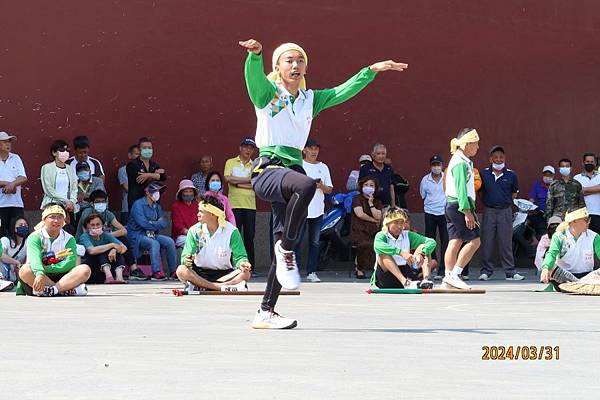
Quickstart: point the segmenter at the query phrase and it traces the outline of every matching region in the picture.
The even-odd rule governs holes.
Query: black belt
[[[487,205],[484,207],[491,208],[501,210],[506,209],[512,206],[510,205],[505,205],[491,206]]]

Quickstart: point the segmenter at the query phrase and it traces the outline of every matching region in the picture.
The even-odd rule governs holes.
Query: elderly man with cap
[[[54,203],[49,203],[42,209],[42,222],[36,226],[36,230],[27,237],[27,261],[19,270],[19,282],[17,286],[17,295],[31,295],[43,297],[60,295],[67,296],[85,296],[87,292],[86,281],[90,278],[91,270],[89,266],[85,264],[77,265],[77,247],[75,238],[63,229],[65,223],[66,211],[61,205]]]
[[[360,168],[369,163],[372,162],[372,158],[369,154],[364,154],[359,157],[359,170],[352,170],[349,175],[346,184],[346,188],[349,192],[358,190],[358,183],[360,172]]]
[[[21,186],[27,182],[27,178],[22,160],[18,155],[11,152],[12,148],[12,142],[16,140],[16,136],[10,135],[3,131],[0,134],[0,158],[2,161],[0,164],[0,237],[7,236],[9,224],[12,219],[23,215],[23,209],[24,205],[21,195]]]
[[[450,160],[445,178],[446,208],[445,212],[449,237],[449,242],[445,254],[445,275],[442,281],[443,286],[460,289],[471,289],[461,278],[461,274],[470,261],[480,245],[480,232],[475,210],[476,193],[475,186],[475,174],[471,158],[475,156],[479,148],[479,137],[477,131],[472,128],[464,128],[458,133],[457,137],[452,139],[450,144],[452,156]]]
[[[481,227],[482,233],[482,264],[480,280],[489,280],[493,273],[494,265],[494,252],[497,246],[500,262],[504,269],[507,280],[523,280],[523,276],[515,272],[515,267],[512,244],[512,209],[513,201],[519,191],[517,175],[513,171],[505,166],[505,149],[497,144],[490,149],[490,166],[481,171],[482,186],[480,192],[483,196],[484,209]]]
[[[200,290],[240,291],[247,290],[246,282],[251,278],[251,265],[248,260],[239,230],[225,218],[224,206],[220,200],[213,196],[207,195],[199,202],[197,216],[197,223],[189,229],[181,258],[181,264],[177,269],[177,277],[186,284],[187,294],[193,294]]]
[[[546,283],[551,282],[557,290],[585,294],[600,294],[600,270],[594,271],[594,255],[600,258],[600,235],[588,228],[590,219],[587,209],[585,207],[566,213],[565,221],[558,226],[551,240],[550,245],[543,262],[540,281]],[[565,285],[565,283],[575,283]]]
[[[428,258],[435,249],[436,244],[435,240],[405,229],[405,224],[408,220],[408,216],[403,210],[396,207],[391,207],[385,212],[382,230],[376,234],[373,246],[377,259],[374,272],[371,278],[371,286],[379,288],[416,288],[429,289],[433,288],[433,283],[430,278],[431,272],[429,267]]]
[[[172,237],[177,248],[183,248],[189,228],[197,223],[198,204],[196,200],[198,196],[198,192],[191,180],[183,179],[185,180],[180,181],[178,190],[176,194],[176,200],[171,207],[172,231]]]
[[[440,156],[434,155],[430,160],[430,172],[422,178],[420,185],[420,194],[424,202],[425,234],[426,236],[435,240],[439,234],[441,244],[440,249],[440,260],[436,276],[436,279],[442,279],[445,274],[444,260],[444,256],[448,243],[448,235],[445,214],[446,198],[443,185],[443,180],[444,176],[443,169],[443,161]],[[432,258],[437,260],[435,250],[432,254]]]
[[[538,237],[544,233],[546,229],[546,221],[544,217],[549,186],[554,182],[555,171],[554,167],[550,165],[545,165],[542,170],[542,175],[540,180],[536,181],[529,195],[529,200],[537,206],[537,209],[531,212],[528,217],[533,225]]]
[[[274,310],[281,288],[296,289],[300,283],[300,277],[294,253],[301,228],[306,218],[308,205],[316,189],[316,181],[305,176],[302,166],[302,151],[309,135],[313,119],[323,111],[349,100],[372,82],[378,72],[389,71],[403,71],[408,65],[389,60],[376,63],[364,68],[346,82],[334,88],[321,90],[307,89],[305,77],[308,61],[307,53],[297,44],[285,43],[276,48],[272,57],[272,72],[265,77],[263,62],[262,46],[258,41],[251,39],[238,42],[248,53],[245,64],[245,79],[250,99],[254,105],[257,118],[256,140],[260,155],[254,163],[252,184],[257,196],[272,203],[273,230],[276,241],[274,248],[275,259],[269,271],[265,296],[252,324],[255,329],[288,329],[297,326],[296,320],[281,317]]]
[[[161,270],[161,249],[166,252],[167,265],[172,277],[175,278],[175,271],[177,267],[177,254],[174,240],[168,236],[160,234],[160,231],[166,228],[168,224],[167,219],[158,201],[166,187],[158,182],[151,182],[144,190],[145,196],[136,200],[133,204],[130,212],[130,216],[127,227],[128,237],[134,255],[137,260],[140,256],[143,250],[147,250],[150,254],[152,273],[152,280],[163,280],[167,279],[165,275]]]
[[[224,178],[228,185],[228,198],[231,205],[237,227],[243,235],[245,247],[251,264],[255,266],[255,258],[254,243],[256,219],[256,196],[251,184],[251,180],[253,157],[256,150],[256,144],[253,138],[246,138],[241,141],[238,156],[227,160],[225,164],[224,173]]]

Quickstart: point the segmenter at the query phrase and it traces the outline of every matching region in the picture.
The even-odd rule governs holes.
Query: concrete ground
[[[257,331],[249,328],[260,298],[256,297],[195,296],[173,297],[167,289],[180,286],[173,282],[90,286],[90,294],[83,298],[27,298],[8,293],[0,294],[2,353],[0,361],[1,399],[165,399],[169,398],[216,399],[353,399],[444,398],[531,399],[535,398],[596,399],[600,390],[600,317],[600,298],[532,292],[542,287],[532,279],[525,282],[472,282],[474,287],[487,289],[486,295],[366,295],[367,284],[322,272],[325,282],[301,285],[301,296],[282,296],[277,309],[284,315],[298,318],[299,328],[288,331]],[[559,360],[482,361],[482,346],[560,346]],[[250,289],[264,289],[264,279],[250,284]]]

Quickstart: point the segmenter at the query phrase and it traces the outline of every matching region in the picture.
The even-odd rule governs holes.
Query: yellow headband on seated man
[[[200,202],[199,204],[199,208],[204,211],[208,212],[216,216],[218,220],[218,225],[224,227],[226,224],[225,212],[217,207],[213,205],[208,203]]]
[[[585,219],[589,218],[589,214],[587,208],[583,207],[574,211],[566,213],[564,222],[563,222],[557,226],[556,231],[557,232],[565,231],[568,227],[570,223],[580,219]]]
[[[272,72],[267,76],[271,81],[276,81],[280,80],[280,76],[275,68],[279,61],[279,58],[286,52],[292,50],[298,51],[304,58],[305,64],[308,65],[308,58],[306,53],[304,49],[300,46],[294,43],[284,43],[277,47],[273,53],[272,60]],[[306,90],[306,81],[304,76],[300,84],[300,89]]]
[[[458,148],[464,149],[467,144],[470,143],[478,142],[480,139],[476,130],[474,129],[463,135],[460,139],[454,138],[452,139],[450,144],[451,148],[451,153],[454,154]]]
[[[392,222],[397,221],[401,221],[403,224],[408,219],[406,213],[401,210],[397,210],[399,211],[392,212],[388,214],[384,217],[382,230],[387,232],[387,225]]]

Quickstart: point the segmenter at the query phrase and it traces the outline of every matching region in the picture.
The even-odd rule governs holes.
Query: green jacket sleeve
[[[386,237],[386,233],[380,230],[375,236],[373,247],[376,254],[382,254],[392,256],[396,255],[400,255],[401,249],[394,246],[389,245]]]
[[[411,250],[417,249],[416,248],[421,245],[424,245],[423,250],[423,254],[428,257],[434,250],[436,246],[436,240],[426,237],[415,232],[409,231],[408,234]]]
[[[358,73],[342,84],[336,87],[330,89],[314,90],[313,117],[315,117],[322,111],[326,109],[340,104],[352,98],[367,86],[375,77],[377,73],[372,71],[369,67],[365,67],[358,72]]]
[[[195,256],[198,252],[198,242],[195,235],[196,227],[194,226],[189,229],[186,237],[186,241],[182,252],[180,261],[183,266],[185,263],[185,259],[189,256]]]
[[[597,258],[600,258],[600,235],[596,235],[594,239],[593,245],[595,254]]]
[[[262,53],[257,55],[250,52],[246,59],[244,72],[246,84],[249,96],[253,104],[260,109],[266,107],[273,98],[276,91],[274,83],[269,81],[264,72]]]
[[[27,239],[27,260],[35,276],[45,275],[44,267],[42,261],[42,242],[39,233],[32,233]]]
[[[230,246],[232,251],[234,264],[236,269],[239,269],[240,263],[243,262],[248,262],[248,258],[242,238],[240,233],[238,229],[234,229],[231,236],[230,241]]]
[[[552,237],[549,249],[547,251],[542,264],[542,268],[550,270],[555,266],[558,257],[560,253],[562,247],[562,243],[560,239],[560,233],[555,233]],[[594,245],[597,243],[594,241]]]
[[[459,208],[459,212],[460,211],[464,213],[464,210],[472,210],[473,206],[471,202],[468,197],[467,190],[467,179],[468,169],[466,164],[461,162],[456,165],[452,168],[452,174],[456,190]]]
[[[76,266],[77,258],[77,254],[76,241],[74,237],[71,237],[67,243],[65,249],[71,249],[71,254],[57,264],[50,265],[46,267],[46,272],[49,274],[56,274],[67,273]]]

